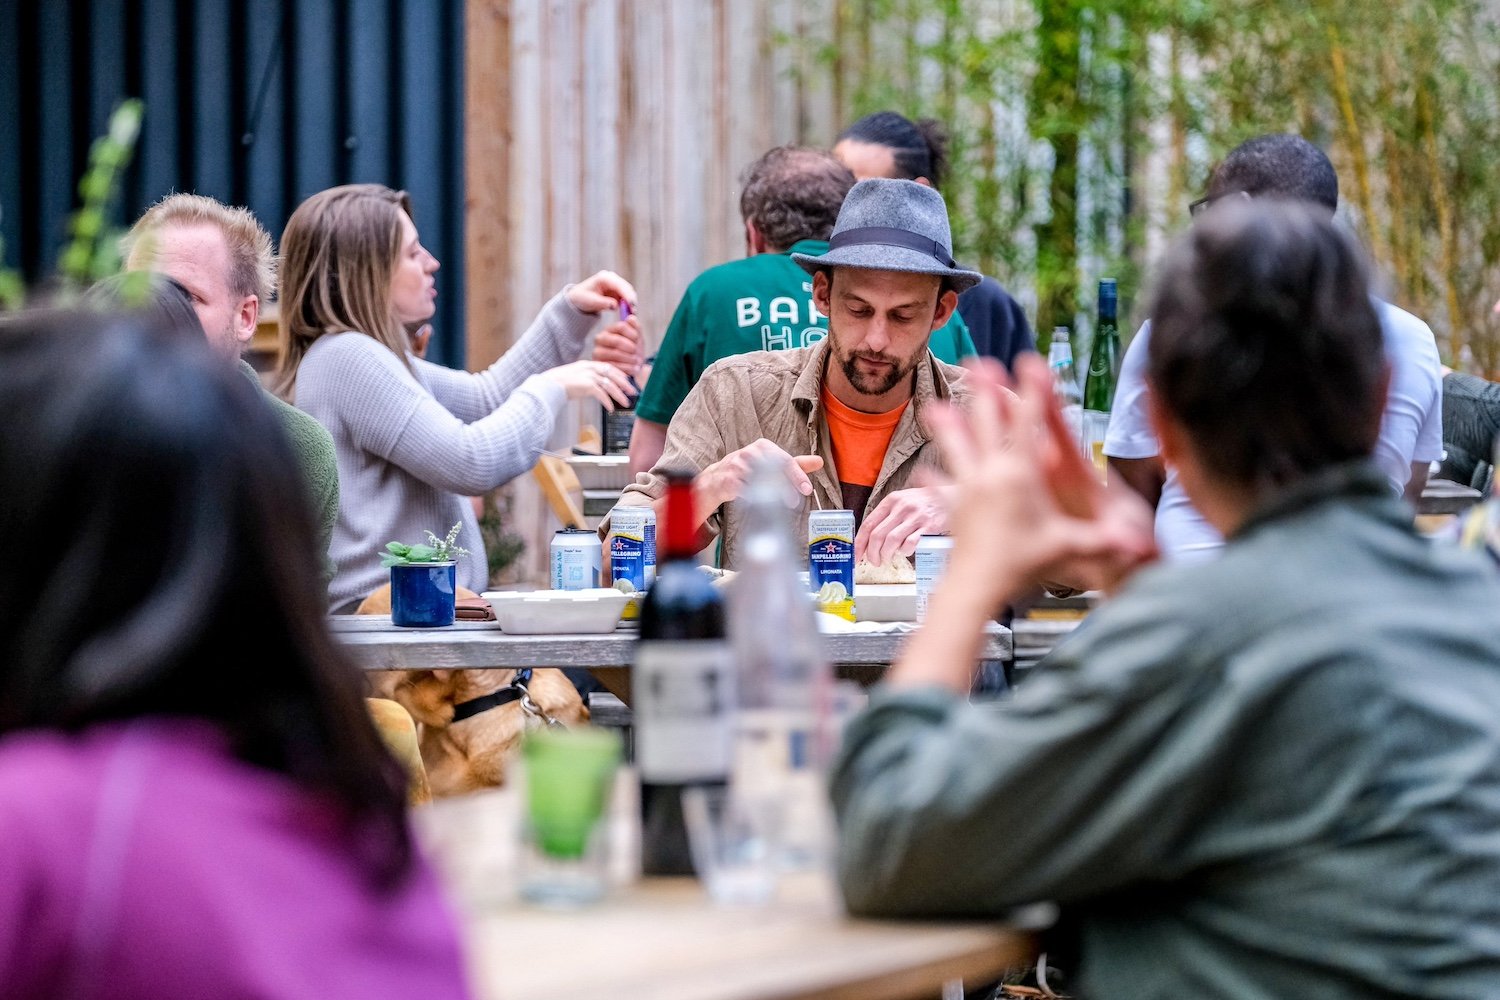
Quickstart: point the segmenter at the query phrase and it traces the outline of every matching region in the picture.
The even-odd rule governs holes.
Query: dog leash
[[[533,674],[532,668],[523,668],[517,671],[510,684],[496,692],[455,705],[451,724],[459,722],[494,708],[519,701],[523,712],[530,717],[539,719],[551,728],[566,728],[565,724],[540,708],[531,697],[528,686]]]

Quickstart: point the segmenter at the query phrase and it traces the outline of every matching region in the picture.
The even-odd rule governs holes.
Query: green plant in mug
[[[411,545],[394,541],[388,543],[380,560],[383,567],[429,563],[450,562],[470,554],[468,550],[455,544],[462,526],[461,521],[453,526],[445,538],[439,538],[430,531],[426,531],[427,542]]]

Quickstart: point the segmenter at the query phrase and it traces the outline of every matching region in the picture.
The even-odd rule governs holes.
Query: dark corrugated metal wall
[[[103,133],[110,110],[125,96],[143,97],[147,112],[116,220],[124,224],[165,193],[187,189],[251,208],[277,239],[291,210],[310,193],[344,182],[380,182],[411,192],[423,241],[441,259],[439,312],[429,358],[461,367],[463,359],[463,1],[445,0],[0,0],[0,226],[7,262],[34,281],[54,266],[92,138]]]

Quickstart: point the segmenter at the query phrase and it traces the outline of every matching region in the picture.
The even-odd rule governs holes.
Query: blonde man
[[[152,270],[174,279],[189,292],[208,341],[231,363],[237,364],[249,380],[261,387],[258,375],[240,356],[256,330],[262,301],[268,301],[275,289],[275,259],[270,236],[247,208],[227,206],[209,197],[177,192],[154,204],[137,220],[126,237],[126,265],[129,270]],[[317,521],[326,581],[333,572],[327,554],[338,512],[339,486],[332,437],[315,419],[266,392],[262,395],[278,414],[299,461]]]

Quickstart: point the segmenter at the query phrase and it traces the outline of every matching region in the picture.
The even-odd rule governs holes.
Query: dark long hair
[[[839,136],[839,140],[849,139],[858,142],[887,147],[891,150],[897,179],[916,180],[924,177],[939,190],[946,179],[948,168],[948,135],[943,126],[935,119],[922,119],[914,122],[897,112],[886,110],[865,116],[850,126]]]
[[[273,413],[250,380],[215,356],[200,332],[149,321],[143,315],[55,311],[23,314],[0,327],[0,494],[0,535],[12,548],[0,565],[0,735],[35,727],[76,731],[96,724],[148,716],[205,719],[221,727],[238,759],[288,776],[340,808],[349,821],[351,848],[379,885],[393,885],[407,870],[411,855],[400,768],[386,751],[364,707],[360,676],[326,631],[315,531],[296,460]]]

